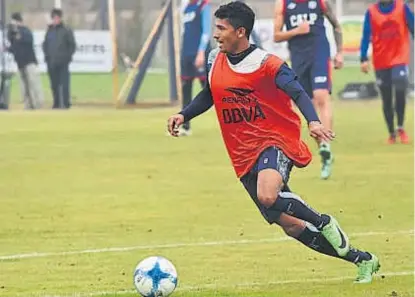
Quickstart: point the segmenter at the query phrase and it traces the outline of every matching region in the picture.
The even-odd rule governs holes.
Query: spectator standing
[[[43,104],[43,94],[39,74],[37,68],[37,60],[35,55],[33,37],[31,30],[23,24],[23,19],[20,13],[17,12],[12,14],[10,23],[8,27],[7,37],[10,43],[8,50],[12,53],[17,64],[20,76],[20,81],[25,109],[39,109]]]
[[[43,49],[52,91],[53,95],[53,108],[60,108],[67,109],[71,107],[70,94],[70,77],[69,66],[76,49],[76,44],[73,32],[62,20],[62,10],[56,8],[51,11],[52,24],[48,27],[43,44]]]

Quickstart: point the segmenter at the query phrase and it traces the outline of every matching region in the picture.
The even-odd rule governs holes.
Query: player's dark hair
[[[246,32],[246,36],[248,39],[253,29],[254,24],[255,20],[255,14],[251,8],[243,2],[239,1],[234,1],[227,4],[222,5],[218,8],[214,14],[216,18],[221,19],[225,19],[236,29],[241,27],[245,28]]]

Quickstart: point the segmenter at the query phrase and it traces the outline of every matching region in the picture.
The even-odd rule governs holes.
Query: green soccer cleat
[[[341,230],[340,226],[336,220],[331,216],[330,217],[330,221],[327,225],[322,228],[321,233],[333,247],[336,251],[340,257],[345,257],[348,252],[350,248],[350,243],[348,238],[346,234]]]
[[[363,261],[359,263],[357,263],[358,270],[358,274],[354,282],[354,283],[359,284],[364,284],[371,283],[373,278],[373,274],[377,272],[380,268],[381,267],[379,261],[379,259],[373,254],[371,254],[372,258],[372,259],[367,261]]]
[[[321,178],[323,179],[327,179],[330,177],[332,170],[332,165],[334,161],[333,155],[330,150],[330,146],[327,144],[321,144],[320,148],[319,153],[322,159]]]

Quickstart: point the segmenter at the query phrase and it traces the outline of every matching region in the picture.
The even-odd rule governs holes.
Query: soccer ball
[[[138,292],[145,297],[165,297],[170,295],[175,289],[177,285],[177,272],[175,266],[170,261],[163,257],[157,256],[153,256],[144,259],[136,266],[134,274],[134,284]]]

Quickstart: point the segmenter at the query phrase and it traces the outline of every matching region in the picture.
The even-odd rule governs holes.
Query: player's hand
[[[369,72],[370,68],[369,63],[368,61],[365,61],[361,63],[361,70],[362,72],[367,74]]]
[[[201,51],[199,51],[196,57],[194,64],[196,68],[197,69],[204,68],[205,60],[205,52]]]
[[[167,127],[169,134],[175,137],[178,137],[179,133],[178,128],[183,124],[184,120],[184,116],[180,114],[176,114],[169,117]]]
[[[300,35],[308,34],[310,31],[310,24],[308,22],[304,22],[300,24],[297,28],[297,33]]]
[[[331,130],[327,129],[319,122],[310,122],[309,125],[309,132],[310,136],[319,141],[329,142],[335,138],[335,134]]]
[[[342,53],[337,53],[334,58],[334,68],[337,69],[341,69],[343,67],[344,63],[344,58]]]

